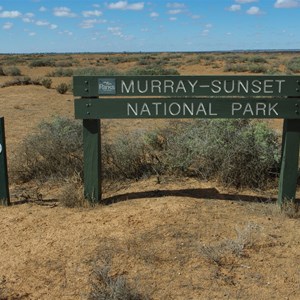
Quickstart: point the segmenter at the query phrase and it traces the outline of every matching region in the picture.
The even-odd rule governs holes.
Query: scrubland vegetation
[[[77,266],[72,280],[77,282],[72,299],[142,300],[147,299],[276,299],[295,299],[299,298],[300,272],[296,263],[299,247],[299,232],[287,229],[299,226],[299,205],[288,201],[279,211],[270,195],[277,188],[281,149],[281,136],[267,124],[259,120],[207,120],[171,121],[162,126],[149,129],[139,125],[129,131],[119,130],[120,134],[103,140],[101,151],[103,186],[106,197],[94,215],[82,194],[83,180],[82,123],[61,115],[49,118],[43,121],[19,143],[10,160],[9,170],[10,180],[15,190],[22,186],[21,200],[29,205],[42,204],[48,209],[42,216],[31,214],[32,206],[27,207],[35,223],[52,236],[43,225],[60,210],[70,215],[61,215],[56,230],[64,232],[70,229],[65,221],[72,214],[77,214],[74,230],[63,238],[75,237],[82,225],[91,226],[83,229],[76,249],[54,248],[61,241],[55,236],[44,248],[58,256],[45,261],[37,252],[38,265],[34,264],[30,252],[32,248],[23,253],[26,266],[35,266],[33,273],[46,269],[50,272],[38,282],[50,289],[61,289],[60,298],[69,289],[73,264]],[[189,53],[122,53],[124,54],[0,55],[0,91],[10,87],[37,85],[44,91],[53,91],[59,98],[72,93],[71,76],[76,75],[123,75],[236,74],[300,74],[300,62],[298,53]],[[32,298],[30,291],[16,292],[12,283],[19,278],[0,273],[0,299],[38,299],[38,295]],[[50,207],[39,192],[45,185],[50,189],[59,187],[58,201]],[[185,181],[203,183],[211,182],[223,188],[226,192],[217,192],[211,188],[195,189],[185,187]],[[62,262],[62,256],[71,252],[84,252],[84,259],[75,263]],[[7,224],[22,222],[23,218],[11,219]],[[142,186],[144,190],[131,189],[133,185]],[[160,209],[156,209],[152,202],[161,203]],[[104,136],[107,131],[107,124],[101,128]],[[146,203],[131,200],[146,198]],[[251,191],[252,195],[244,195],[243,190]],[[171,197],[179,195],[174,203]],[[87,253],[84,248],[91,244]],[[82,273],[86,278],[78,278]]]

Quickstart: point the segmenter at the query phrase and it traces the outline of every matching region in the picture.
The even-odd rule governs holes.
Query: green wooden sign
[[[107,119],[142,118],[265,118],[300,119],[300,98],[282,99],[283,98],[261,99],[257,99],[245,98],[241,99],[213,98],[199,98],[195,99],[185,98],[164,99],[160,98],[124,98],[126,99],[111,98],[103,100],[95,98],[75,99],[75,117],[79,119],[96,119],[103,118]]]
[[[0,116],[0,204],[3,205],[9,205],[10,201],[9,192],[8,180],[7,163],[6,150],[5,135],[4,122],[4,118]]]
[[[279,188],[278,203],[282,204],[285,200],[295,200],[297,184],[300,136],[300,76],[234,76],[213,75],[209,76],[74,76],[73,81],[75,101],[75,118],[83,119],[84,135],[84,167],[85,195],[91,202],[99,202],[101,198],[101,161],[100,154],[101,144],[99,119],[168,118],[235,118],[284,119],[282,151],[282,159]]]
[[[231,96],[256,96],[268,96],[272,97],[279,96],[293,96],[300,97],[300,76],[216,76],[212,75],[210,76],[116,76],[110,77],[88,76],[78,76],[74,77],[74,95],[84,97],[113,96],[163,96],[180,97],[185,96],[189,97],[198,96],[210,96],[214,97]]]

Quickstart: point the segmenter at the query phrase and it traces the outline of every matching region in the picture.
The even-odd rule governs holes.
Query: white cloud
[[[46,7],[43,6],[39,8],[40,13],[41,12],[43,12],[47,11]]]
[[[27,35],[31,36],[35,36],[37,34],[35,32],[31,32]]]
[[[122,29],[119,27],[108,27],[107,30],[113,35],[121,38],[128,41],[128,40],[132,40],[134,37],[131,35],[127,35],[123,34]]]
[[[0,10],[4,9],[2,8],[4,7],[0,6]]]
[[[81,28],[86,29],[92,28],[96,25],[94,24],[102,24],[107,22],[106,20],[92,19],[87,19],[89,20],[84,20],[80,25]]]
[[[257,2],[260,0],[235,0],[235,2],[242,4],[249,3]]]
[[[249,8],[246,12],[247,14],[252,15],[258,15],[262,14],[262,12],[259,7],[253,6]]]
[[[185,8],[185,4],[184,3],[174,2],[172,3],[167,3],[167,7],[170,8],[177,9],[181,8]]]
[[[170,17],[169,20],[172,21],[176,21],[178,19],[175,17]]]
[[[37,21],[35,24],[38,26],[48,26],[49,24],[49,22],[45,21]]]
[[[0,13],[0,18],[16,18],[21,16],[22,14],[18,11],[4,11]]]
[[[102,16],[103,13],[101,11],[97,10],[92,10],[94,11],[83,11],[82,14],[84,17],[88,17],[95,16],[97,17]]]
[[[65,7],[58,7],[54,8],[54,15],[58,17],[75,17],[76,15],[76,14],[72,12],[69,8]]]
[[[52,30],[59,28],[58,27],[58,25],[54,24],[50,24],[49,28]]]
[[[3,26],[2,28],[6,30],[8,30],[12,28],[13,27],[13,23],[10,22],[6,22]]]
[[[231,5],[229,8],[228,6],[228,10],[234,12],[242,10],[241,9],[241,5],[238,4],[235,4]]]
[[[150,13],[150,17],[155,18],[159,17],[159,14],[155,12],[151,12],[153,13]]]
[[[275,8],[293,8],[300,7],[300,1],[298,0],[276,0],[276,3],[274,5]]]
[[[204,29],[201,34],[203,36],[207,36],[209,34],[210,30],[208,29]]]
[[[33,22],[34,21],[30,18],[24,17],[26,18],[21,19],[24,21],[22,22],[29,23]]]
[[[126,1],[119,1],[117,2],[108,4],[107,7],[110,9],[128,10],[142,10],[144,7],[144,2],[138,2],[130,4]]]
[[[64,35],[72,36],[73,34],[74,33],[67,30],[63,30],[65,31],[60,31],[59,34]]]
[[[122,32],[120,27],[108,27],[107,30],[112,34],[118,36],[122,36]]]
[[[173,14],[173,15],[182,13],[184,11],[181,9],[171,9],[173,10],[169,10],[168,13],[169,14]]]
[[[22,17],[23,22],[28,23],[32,23],[35,21],[33,20],[34,14],[32,13],[26,13],[23,18]]]

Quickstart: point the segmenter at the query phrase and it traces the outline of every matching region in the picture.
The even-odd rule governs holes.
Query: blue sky
[[[158,0],[121,0],[69,0],[65,1],[47,0],[0,0],[0,53],[64,52],[87,52],[186,51],[207,51],[261,49],[300,49],[300,0],[192,0],[180,1]]]

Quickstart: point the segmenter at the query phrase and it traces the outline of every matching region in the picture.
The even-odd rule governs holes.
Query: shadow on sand
[[[213,188],[199,188],[195,189],[190,189],[168,190],[155,190],[142,192],[138,192],[122,194],[102,199],[102,204],[107,205],[124,201],[147,198],[157,198],[170,196],[175,197],[187,197],[197,199],[207,199],[222,200],[237,201],[267,203],[276,201],[277,199],[273,197],[272,198],[268,197],[247,195],[222,193],[219,193],[217,189]]]

